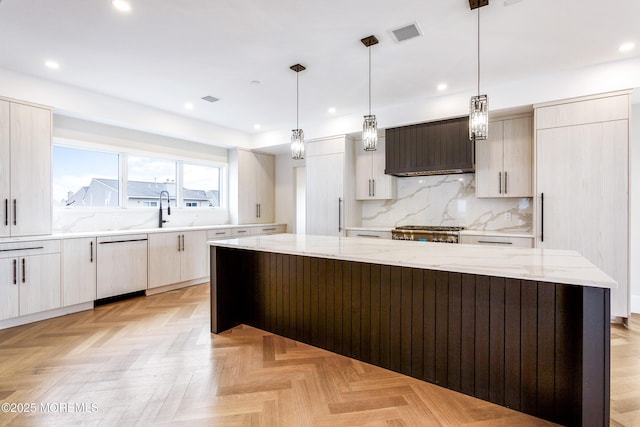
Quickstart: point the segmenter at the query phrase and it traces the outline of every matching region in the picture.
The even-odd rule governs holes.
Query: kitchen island
[[[208,242],[211,246],[211,332],[217,333],[243,323],[389,369],[565,425],[607,425],[609,420],[609,307],[610,291],[617,283],[574,251],[495,247],[283,234]]]

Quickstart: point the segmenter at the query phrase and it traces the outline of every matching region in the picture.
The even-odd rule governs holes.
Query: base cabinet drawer
[[[392,239],[391,231],[357,230],[346,230],[346,237],[352,237],[371,238],[388,239]]]
[[[461,235],[458,243],[465,244],[489,245],[496,246],[515,247],[532,248],[534,247],[533,237],[520,237],[508,236],[504,237],[495,235],[482,236],[474,235]]]

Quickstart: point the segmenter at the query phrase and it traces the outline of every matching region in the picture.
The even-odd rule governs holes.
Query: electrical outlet
[[[509,222],[512,221],[512,216],[511,212],[506,212],[505,215],[505,221]]]

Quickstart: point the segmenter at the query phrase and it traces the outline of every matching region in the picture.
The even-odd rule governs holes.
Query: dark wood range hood
[[[469,139],[468,116],[395,128],[388,128],[385,132],[385,173],[401,177],[429,175],[437,175],[474,172],[474,145]]]

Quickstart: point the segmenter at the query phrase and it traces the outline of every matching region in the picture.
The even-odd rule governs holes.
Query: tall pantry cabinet
[[[359,204],[355,199],[355,181],[353,140],[345,135],[329,138],[311,141],[307,143],[305,158],[306,166],[306,233],[312,235],[321,235],[344,236],[346,227],[357,223],[357,218],[360,213]]]
[[[611,316],[626,319],[629,315],[629,180],[629,122],[630,96],[626,91],[539,105],[535,106],[536,139],[535,144],[536,196],[536,243],[538,247],[576,250],[618,282],[618,288],[611,291]]]
[[[241,149],[229,150],[229,200],[231,223],[236,224],[271,223],[275,221],[275,156]]]
[[[50,109],[43,107],[11,100],[0,99],[0,237],[12,237],[51,234],[51,152],[52,114]]]

